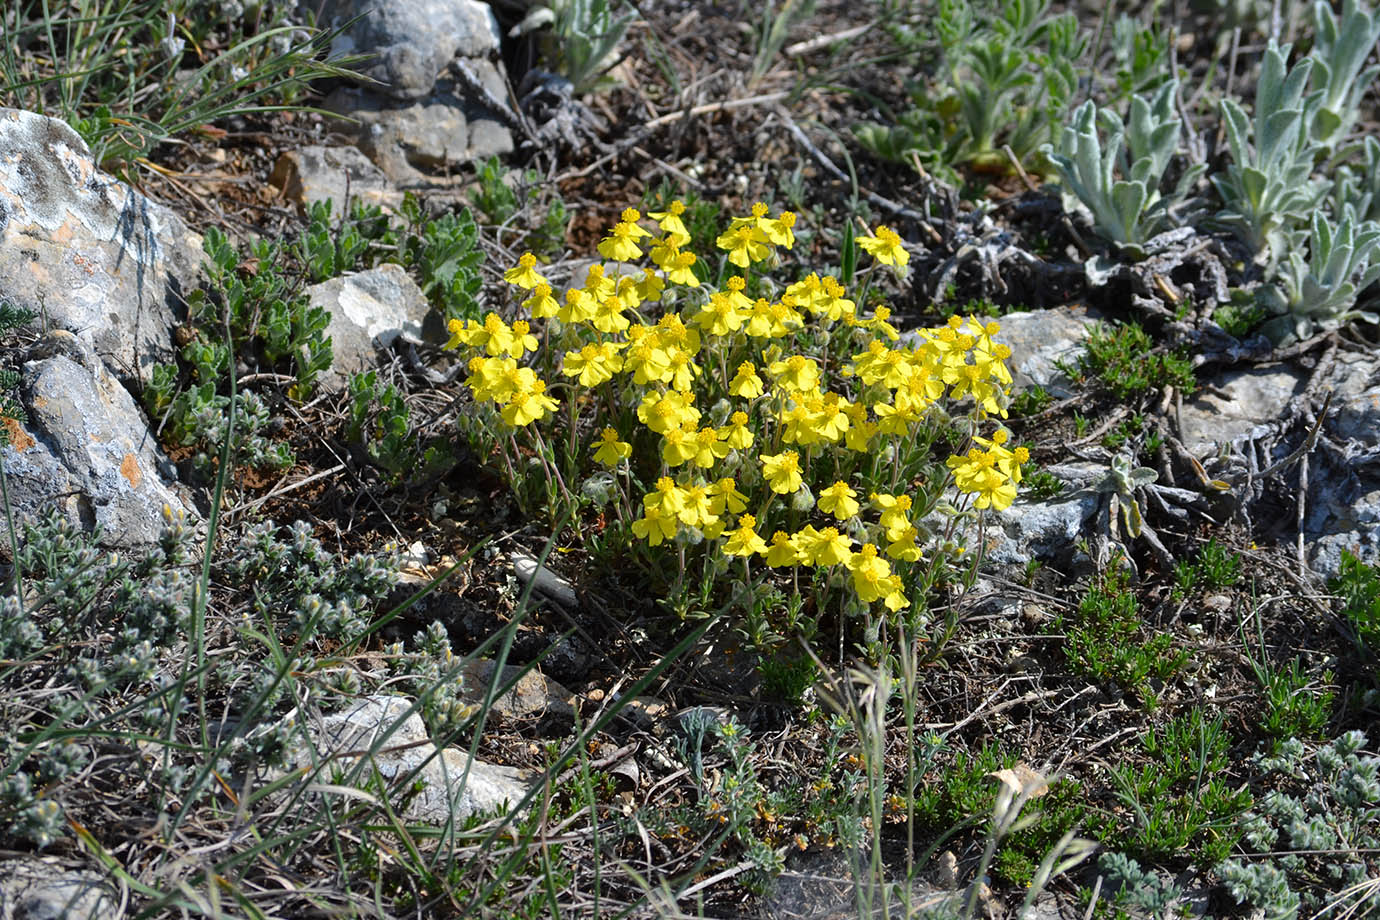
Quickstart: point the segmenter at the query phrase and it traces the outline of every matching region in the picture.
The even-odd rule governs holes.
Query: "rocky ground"
[[[1332,897],[1376,911],[1374,754],[1377,666],[1356,634],[1368,567],[1380,560],[1380,365],[1375,325],[1351,321],[1272,344],[1259,327],[1223,331],[1221,310],[1261,278],[1231,233],[1203,221],[1155,237],[1138,259],[1119,258],[1018,158],[958,164],[951,172],[885,160],[857,142],[852,127],[900,112],[930,60],[904,37],[933,27],[933,11],[819,1],[774,41],[752,4],[642,3],[590,93],[553,78],[551,45],[512,36],[522,4],[404,3],[358,21],[338,43],[378,54],[361,68],[374,82],[315,80],[307,109],[239,114],[189,131],[140,158],[102,160],[78,131],[34,111],[0,110],[0,298],[37,316],[8,335],[16,412],[6,412],[5,497],[17,523],[58,512],[50,533],[3,541],[42,638],[27,646],[24,606],[4,611],[3,679],[15,694],[0,801],[6,843],[0,916],[159,915],[581,916],[597,914],[807,917],[882,915],[881,889],[945,912],[1013,916],[1043,856],[1073,829],[1099,851],[1049,884],[1035,910],[1067,916],[1177,910],[1226,916],[1248,911],[1225,863],[1281,866],[1314,913]],[[512,315],[516,304],[501,275],[531,248],[551,279],[583,277],[620,212],[673,198],[704,202],[719,225],[761,200],[799,213],[797,265],[833,271],[849,224],[895,227],[911,256],[908,275],[876,283],[902,334],[971,313],[998,319],[1015,378],[1008,428],[1032,459],[1021,498],[986,524],[976,578],[936,589],[906,682],[874,750],[857,724],[876,651],[834,611],[815,611],[820,634],[757,645],[732,615],[678,618],[594,502],[569,520],[542,513],[455,419],[476,416],[444,327],[445,280],[398,235],[373,238],[370,261],[312,278],[312,208],[329,199],[376,206],[434,248],[439,218],[468,206],[476,221],[471,306]],[[1253,85],[1267,25],[1245,25],[1230,45],[1240,76],[1223,74],[1220,13],[1196,11],[1175,18],[1174,56],[1186,86],[1206,85],[1190,134],[1225,159],[1208,101]],[[1359,821],[1313,847],[1245,834],[1272,790],[1308,802],[1301,823]],[[313,337],[290,322],[275,346],[273,303],[301,298],[323,320],[333,356],[300,391]],[[147,652],[119,638],[134,596],[160,595],[176,613]],[[1044,816],[984,858],[994,801],[1008,787]],[[160,364],[212,389],[181,424],[157,398]],[[236,286],[262,297],[216,326],[193,292]],[[236,417],[246,456],[224,477],[229,378],[256,403]],[[1352,756],[1359,805],[1328,811],[1329,758]],[[82,670],[85,648],[150,658],[137,680],[107,663],[100,682]],[[408,409],[396,444],[362,435],[391,397]],[[339,631],[313,640],[300,612],[307,596],[332,606]],[[51,767],[62,731],[84,752],[67,773]],[[219,271],[202,263],[220,231],[237,247]],[[315,224],[337,242],[354,225],[339,209]],[[1371,886],[1349,889],[1326,869],[1355,865]],[[372,748],[370,770],[327,777],[320,763],[356,764]],[[727,817],[725,782],[753,789]],[[1330,742],[1357,729],[1372,736],[1335,755]],[[379,384],[372,404],[351,381],[371,370]],[[1111,332],[1133,321],[1149,334],[1140,346]],[[214,362],[222,331],[246,349]],[[483,730],[441,731],[479,709]],[[218,544],[204,575],[196,552],[211,533]],[[414,794],[381,807],[399,776]],[[1135,858],[1145,877],[1116,869],[1115,853]],[[122,722],[141,707],[170,721]],[[432,684],[458,666],[444,701]],[[1090,35],[1097,13],[1070,7]]]

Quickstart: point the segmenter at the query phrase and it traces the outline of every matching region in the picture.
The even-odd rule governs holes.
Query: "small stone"
[[[281,190],[285,196],[305,211],[313,204],[330,200],[334,215],[344,214],[347,202],[356,201],[392,210],[398,208],[403,195],[390,184],[386,175],[355,147],[335,147],[311,146],[285,153],[279,157],[269,182]]]
[[[501,31],[489,5],[478,0],[391,0],[386,4],[371,0],[325,0],[318,13],[320,20],[350,26],[333,40],[332,56],[363,53],[367,56],[359,72],[383,85],[383,90],[400,99],[415,99],[429,94],[438,76],[454,57],[481,58],[500,49]]]
[[[0,920],[119,920],[125,915],[116,892],[105,876],[90,871],[69,869],[54,861],[22,855],[0,861]]]
[[[101,530],[100,546],[130,550],[154,544],[162,531],[164,506],[195,521],[196,517],[180,497],[172,480],[172,465],[159,448],[135,399],[107,369],[91,344],[66,330],[51,330],[31,351],[31,359],[21,365],[19,396],[27,415],[27,421],[9,420],[9,442],[0,450],[8,480],[10,504],[19,522],[31,522],[55,509],[82,531]],[[8,529],[0,516],[0,553],[9,551]]]
[[[425,295],[400,265],[386,263],[370,270],[331,279],[306,290],[312,306],[326,310],[331,315],[326,334],[332,341],[333,363],[319,378],[320,386],[329,391],[343,390],[349,375],[365,372],[378,366],[377,350],[389,348],[401,337],[421,342],[427,334],[426,323],[432,308]]]
[[[203,256],[200,237],[190,231],[176,214],[100,170],[84,140],[63,121],[28,112],[0,107],[0,300],[35,311],[47,328],[67,329],[91,345],[113,374],[146,381],[154,366],[175,360],[170,330],[185,316],[185,298],[199,283]]]
[[[1208,609],[1218,612],[1224,612],[1230,609],[1233,603],[1231,598],[1222,594],[1213,594],[1203,597],[1203,605]]]
[[[372,769],[391,790],[408,777],[421,781],[421,790],[407,800],[406,819],[440,824],[475,814],[509,810],[526,795],[530,777],[519,769],[472,760],[466,752],[454,748],[437,749],[430,740],[425,726],[410,700],[399,696],[381,694],[362,698],[349,709],[326,716],[312,729],[314,754],[299,741],[289,753],[289,761],[302,769],[330,758],[337,768],[346,772],[346,781],[364,786]],[[371,756],[361,765],[361,756],[344,756],[351,752],[371,752]],[[309,774],[308,781],[320,781]]]
[[[515,553],[510,557],[514,574],[525,585],[531,583],[533,592],[543,597],[554,601],[570,610],[578,609],[579,603],[577,593],[570,582],[539,563],[537,559],[524,553]]]
[[[669,706],[665,701],[653,696],[637,696],[626,702],[621,709],[621,713],[626,716],[642,729],[650,729],[663,720],[669,711]]]
[[[511,689],[496,698],[489,712],[489,719],[498,724],[510,727],[535,726],[550,734],[564,734],[573,727],[575,714],[575,698],[572,692],[546,677],[533,667],[509,665],[504,668],[498,682],[500,687],[512,684]],[[481,706],[494,679],[495,663],[486,659],[476,659],[465,663],[462,695],[466,702]]]

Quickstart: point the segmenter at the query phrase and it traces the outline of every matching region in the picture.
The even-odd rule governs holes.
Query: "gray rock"
[[[1073,395],[1073,382],[1054,365],[1060,361],[1073,363],[1082,351],[1090,328],[1100,315],[1082,306],[1072,305],[1045,310],[1012,313],[998,319],[1001,329],[995,339],[1011,348],[1012,354],[1008,361],[1013,377],[1013,392],[1018,393],[1032,385],[1039,385],[1056,398],[1066,398]]]
[[[991,563],[1001,565],[1023,565],[1033,558],[1063,560],[1073,552],[1075,543],[1083,533],[1085,524],[1099,508],[1099,498],[1092,495],[1060,496],[1053,500],[1033,502],[1020,498],[1007,509],[989,518],[986,540],[986,559]]]
[[[20,855],[0,861],[0,920],[88,920],[119,920],[125,915],[116,891],[105,877],[94,872],[68,869],[55,861]]]
[[[173,360],[172,328],[182,313],[183,294],[196,286],[202,257],[201,242],[172,212],[99,170],[85,143],[65,122],[14,109],[0,109],[0,298],[43,315],[49,325],[67,329],[94,345],[96,352],[121,378],[146,378],[153,364]]]
[[[494,700],[488,715],[490,723],[505,727],[537,726],[550,734],[563,734],[573,728],[575,715],[574,694],[558,683],[549,679],[534,668],[509,665],[503,668],[498,682],[500,687],[512,684],[511,689]],[[488,660],[471,660],[465,664],[462,697],[467,703],[481,705],[493,683],[496,670],[495,662]]]
[[[1314,572],[1325,579],[1331,580],[1340,572],[1343,551],[1347,551],[1369,564],[1380,563],[1380,480],[1362,479],[1339,488],[1325,484],[1314,491],[1313,504],[1305,522],[1305,557]]]
[[[130,549],[155,542],[162,528],[161,516],[165,505],[183,513],[189,509],[164,479],[173,480],[173,466],[162,453],[132,397],[109,373],[90,345],[67,331],[51,331],[33,350],[33,358],[22,365],[20,397],[28,415],[28,422],[8,421],[9,444],[2,449],[11,502],[19,520],[32,520],[55,506],[84,531],[100,526],[105,546]],[[9,539],[0,539],[0,546],[8,547]],[[1,518],[0,533],[8,533]]]
[[[1225,372],[1192,399],[1183,404],[1180,419],[1183,443],[1189,451],[1200,457],[1213,452],[1219,443],[1238,443],[1267,434],[1272,424],[1280,420],[1290,400],[1306,383],[1306,374],[1287,365],[1269,365]]]
[[[1343,351],[1337,355],[1330,381],[1333,388],[1333,407],[1336,413],[1330,418],[1329,432],[1335,439],[1359,442],[1368,447],[1380,444],[1380,361],[1369,355]]]
[[[373,56],[360,66],[363,74],[383,84],[388,93],[400,99],[418,99],[430,93],[438,75],[454,57],[483,58],[500,48],[501,35],[497,21],[488,5],[475,0],[350,0],[327,0],[321,11],[321,19],[339,25],[359,16],[349,29],[336,38],[331,49],[335,55],[363,53]]]
[[[320,376],[321,386],[327,390],[341,390],[349,375],[364,372],[377,366],[377,350],[390,347],[401,335],[416,342],[423,339],[425,322],[431,307],[425,295],[399,265],[387,263],[374,269],[328,280],[308,289],[311,305],[326,310],[331,318],[326,332],[332,343],[333,357],[332,367]]]
[[[382,694],[366,697],[347,710],[323,717],[312,731],[315,755],[298,745],[290,758],[300,768],[329,757],[347,774],[346,779],[362,786],[371,768],[390,789],[405,780],[421,780],[422,789],[409,799],[403,814],[408,820],[436,823],[459,820],[479,812],[510,811],[528,792],[530,777],[516,768],[487,764],[451,747],[439,750],[430,740],[419,713],[406,714],[411,702],[403,697]],[[365,751],[373,752],[367,762],[361,763]],[[333,781],[325,773],[316,781]]]
[[[444,177],[457,167],[470,161],[511,152],[514,148],[512,134],[486,108],[468,100],[463,89],[450,79],[441,79],[431,93],[416,101],[399,103],[363,90],[341,87],[326,99],[324,108],[353,118],[358,123],[341,127],[351,134],[356,145],[399,187],[430,186],[451,182]],[[481,59],[470,66],[484,86],[498,99],[507,98],[504,82],[495,64]]]
[[[513,553],[511,559],[514,574],[525,585],[532,582],[532,590],[536,595],[550,599],[572,611],[579,607],[579,600],[573,585],[566,579],[558,575],[539,563],[537,559],[524,553]]]
[[[334,214],[345,214],[345,203],[356,201],[389,209],[396,209],[402,201],[402,194],[390,185],[386,176],[356,147],[310,146],[282,154],[276,164],[269,182],[282,190],[285,196],[305,211],[313,204],[331,200]]]

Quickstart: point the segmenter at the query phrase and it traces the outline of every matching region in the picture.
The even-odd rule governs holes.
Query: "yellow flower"
[[[618,296],[612,296],[600,300],[594,310],[593,314],[589,319],[589,324],[599,331],[608,334],[622,332],[630,326],[630,320],[622,314],[626,304]]]
[[[765,233],[753,223],[746,223],[728,230],[719,236],[716,242],[718,247],[729,252],[728,258],[731,263],[745,269],[753,263],[766,259],[770,253],[768,246],[769,240]]]
[[[681,218],[685,211],[685,204],[678,199],[671,201],[665,212],[649,212],[648,217],[658,221],[658,226],[667,236],[674,246],[680,247],[689,243],[691,238]]]
[[[772,363],[767,367],[768,371],[775,379],[776,384],[787,391],[811,391],[817,387],[820,379],[819,365],[813,360],[797,354]]]
[[[749,556],[768,553],[767,543],[755,532],[756,522],[755,516],[748,514],[740,515],[736,529],[730,532],[723,548],[724,554],[736,556]]]
[[[709,529],[720,523],[718,516],[712,511],[709,487],[702,483],[698,483],[683,488],[684,504],[678,516],[680,521],[688,526],[700,528],[708,533]]]
[[[525,290],[529,290],[547,281],[535,270],[536,258],[531,252],[526,252],[521,256],[517,265],[505,271],[504,280]]]
[[[633,534],[640,538],[646,539],[649,545],[656,546],[666,540],[674,538],[678,525],[677,517],[659,508],[651,507],[645,507],[643,517],[633,522],[632,526]]]
[[[603,265],[597,263],[590,266],[588,270],[583,290],[593,298],[598,299],[613,296],[616,292],[616,285],[614,279],[607,277]]]
[[[888,533],[887,537],[889,542],[886,552],[891,558],[908,562],[918,561],[921,557],[921,551],[915,541],[918,536],[918,530],[914,525],[910,525],[901,530]]]
[[[446,349],[455,349],[461,344],[465,343],[467,332],[465,322],[459,319],[453,318],[447,322],[447,329],[451,336],[442,347]]]
[[[732,478],[724,477],[709,487],[711,511],[718,516],[726,513],[739,514],[747,508],[748,497],[736,489],[736,482]]]
[[[716,293],[710,296],[709,301],[693,319],[707,334],[718,336],[726,336],[742,328],[743,319],[728,297],[721,293]]]
[[[728,425],[718,430],[718,437],[727,448],[741,450],[745,449],[751,446],[754,440],[753,432],[747,427],[749,417],[745,412],[735,411],[731,416]]]
[[[679,347],[667,348],[668,366],[668,372],[660,379],[664,382],[669,382],[674,389],[684,392],[691,389],[694,377],[699,375],[701,371],[700,367],[691,360],[691,353]]]
[[[495,312],[489,312],[484,318],[483,323],[472,328],[467,328],[467,344],[476,348],[483,348],[490,356],[511,353],[513,345],[513,332]]]
[[[906,266],[909,260],[909,255],[897,233],[885,226],[878,226],[874,235],[861,237],[856,240],[860,247],[875,258],[880,263],[902,269]]]
[[[738,366],[735,376],[729,384],[729,390],[730,394],[747,399],[754,399],[763,395],[764,389],[763,382],[756,372],[755,366],[750,362],[743,362]]]
[[[760,458],[764,475],[772,491],[778,494],[788,494],[798,491],[803,482],[799,464],[799,455],[794,451],[785,451],[776,455],[761,454]]]
[[[870,497],[873,504],[881,511],[880,524],[890,540],[898,539],[897,534],[910,526],[908,515],[912,507],[912,498],[905,494],[894,496],[890,494],[873,492]]]
[[[697,452],[695,437],[696,430],[692,428],[672,428],[662,433],[663,440],[661,454],[664,461],[668,466],[673,468],[684,464],[694,458]]]
[[[837,442],[850,429],[851,421],[846,410],[849,405],[838,393],[827,392],[820,398],[810,400],[808,404],[813,420],[813,426],[820,436],[831,442]]]
[[[545,283],[539,283],[532,288],[532,296],[521,304],[527,310],[533,318],[547,318],[556,316],[560,308],[559,304],[552,295],[552,289]]]
[[[910,602],[902,592],[902,583],[899,575],[894,573],[885,579],[887,592],[883,598],[883,602],[888,609],[894,612],[909,606]]]
[[[643,399],[637,411],[638,419],[655,433],[663,434],[670,429],[697,425],[702,413],[693,405],[693,394],[672,391],[665,393],[648,393]]]
[[[512,342],[508,349],[508,354],[514,358],[521,358],[525,352],[535,352],[538,347],[538,341],[534,335],[530,333],[530,324],[523,320],[515,320],[511,326]]]
[[[632,449],[629,443],[619,440],[618,433],[613,427],[606,427],[601,432],[593,447],[593,455],[595,460],[606,467],[612,468],[618,466],[620,462],[628,458]]]
[[[557,403],[545,394],[545,382],[538,379],[527,389],[515,391],[501,411],[501,416],[506,423],[514,427],[521,427],[543,418],[557,409]]]
[[[643,267],[644,277],[637,283],[637,292],[641,300],[654,303],[660,301],[666,283],[653,269]]]
[[[797,534],[797,541],[810,564],[827,566],[847,563],[853,558],[852,538],[839,533],[835,527],[827,527],[816,533],[809,533],[815,529],[807,525],[801,534],[808,534],[803,538]]]
[[[648,509],[655,509],[666,515],[674,517],[685,507],[685,493],[670,476],[662,476],[655,482],[653,491],[645,494],[643,498],[644,507]]]
[[[769,302],[763,297],[753,303],[746,327],[746,331],[749,336],[756,338],[774,338],[788,335],[793,329],[802,325],[803,320],[799,313],[784,302]]]
[[[848,450],[865,453],[870,451],[870,441],[877,434],[878,428],[876,424],[866,418],[866,409],[861,406],[849,406],[844,410],[850,417],[850,425],[845,435],[844,443]],[[846,412],[848,408],[856,409],[861,418],[857,419],[853,418],[853,413]]]
[[[655,239],[651,243],[649,258],[658,268],[664,271],[670,271],[676,259],[680,253],[679,245],[674,238],[668,236]]]
[[[758,225],[774,245],[782,246],[788,250],[792,248],[795,238],[792,229],[796,221],[796,215],[789,211],[783,211],[777,218],[773,219],[764,218],[759,221]]]
[[[622,347],[622,343],[606,342],[605,343],[584,345],[579,351],[569,351],[564,354],[562,372],[565,376],[576,377],[583,386],[592,387],[611,379],[613,375],[622,369],[623,361],[617,350]]]
[[[753,302],[743,293],[746,287],[746,281],[743,277],[735,275],[728,278],[725,284],[725,296],[734,307],[740,311],[747,312],[752,310]]]
[[[860,508],[859,504],[855,499],[857,493],[845,481],[837,481],[831,487],[821,490],[817,503],[818,508],[822,511],[833,515],[836,519],[843,521],[857,514]]]
[[[663,267],[667,274],[667,280],[672,283],[685,285],[691,287],[698,287],[701,283],[692,269],[697,260],[695,254],[690,252],[683,252],[675,255],[667,265]]]
[[[562,323],[575,324],[587,321],[594,316],[598,303],[594,297],[586,291],[578,288],[571,288],[566,291],[564,304],[558,309],[557,317]]]
[[[889,592],[890,564],[877,556],[877,546],[869,542],[863,544],[850,560],[849,565],[855,590],[863,603],[870,603],[886,596]]]
[[[803,561],[797,547],[792,538],[782,531],[777,531],[773,534],[771,544],[766,553],[766,561],[769,566],[780,567],[799,565]]]
[[[527,368],[519,369],[515,361],[507,357],[485,358],[477,355],[468,362],[467,367],[470,373],[466,383],[470,388],[475,399],[479,401],[506,401],[514,388],[521,369],[536,375]]]
[[[966,457],[952,456],[945,462],[955,472],[955,484],[961,491],[978,495],[973,505],[977,508],[991,507],[995,510],[1003,510],[1011,505],[1017,494],[1016,484],[998,468],[999,455],[992,451],[983,451],[973,447]]]
[[[622,213],[620,221],[612,228],[610,236],[606,237],[598,244],[597,249],[602,256],[613,261],[623,262],[639,258],[644,254],[635,241],[642,237],[650,237],[650,233],[636,224],[642,215],[635,209],[629,208]]]
[[[728,451],[720,440],[719,432],[710,426],[694,432],[694,446],[695,452],[692,459],[696,466],[705,469],[712,467],[717,460],[727,455]]]
[[[841,319],[850,320],[854,317],[856,306],[855,302],[844,296],[846,292],[842,285],[832,276],[825,276],[821,283],[823,294],[817,302],[817,311],[832,321],[837,321]]]

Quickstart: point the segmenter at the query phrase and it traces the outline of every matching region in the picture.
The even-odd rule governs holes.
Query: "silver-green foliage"
[[[1210,177],[1225,205],[1218,215],[1253,250],[1273,262],[1283,252],[1286,231],[1302,221],[1321,195],[1312,177],[1315,149],[1310,133],[1311,115],[1321,100],[1321,91],[1305,96],[1314,61],[1306,57],[1291,69],[1287,68],[1288,45],[1281,47],[1272,41],[1262,59],[1252,118],[1233,98],[1222,99],[1221,109],[1232,159],[1228,168]]]
[[[1332,205],[1335,213],[1341,213],[1346,205],[1351,205],[1361,220],[1380,220],[1380,142],[1374,136],[1366,136],[1362,146],[1363,163],[1358,170],[1350,165],[1342,165],[1335,171],[1332,195]]]
[[[1380,72],[1380,66],[1364,67],[1367,57],[1380,39],[1380,17],[1359,6],[1355,0],[1345,0],[1340,22],[1326,0],[1318,0],[1313,4],[1314,44],[1310,57],[1313,67],[1313,83],[1322,93],[1320,103],[1313,113],[1312,137],[1330,150],[1348,135],[1359,117],[1361,99]]]
[[[634,11],[616,13],[617,0],[547,0],[546,4],[534,8],[519,25],[512,30],[516,36],[550,25],[548,57],[555,62],[555,70],[570,81],[576,95],[595,89],[610,63],[619,42],[636,15]]]
[[[1329,218],[1315,211],[1311,221],[1311,233],[1298,232],[1291,234],[1287,258],[1280,264],[1274,285],[1264,288],[1260,296],[1261,303],[1277,317],[1266,323],[1262,331],[1275,342],[1305,337],[1316,327],[1329,328],[1358,317],[1373,323],[1380,320],[1375,313],[1355,309],[1358,293],[1380,277],[1380,258],[1375,258],[1380,244],[1380,224],[1374,221],[1359,221],[1351,205],[1343,205],[1342,216],[1335,226]],[[1308,255],[1303,255],[1305,241]]]
[[[1271,791],[1240,819],[1246,842],[1255,852],[1270,855],[1252,860],[1231,859],[1216,868],[1235,898],[1262,910],[1269,920],[1293,920],[1305,906],[1315,915],[1335,909],[1339,915],[1373,916],[1380,911],[1380,886],[1366,857],[1380,849],[1380,758],[1362,753],[1368,741],[1363,732],[1351,731],[1316,752],[1314,757],[1306,760],[1303,743],[1294,738],[1284,743],[1276,756],[1258,759],[1263,770],[1304,783],[1304,789]]]
[[[1173,110],[1174,81],[1164,84],[1149,101],[1141,95],[1132,96],[1128,123],[1111,110],[1099,110],[1090,99],[1077,110],[1071,125],[1064,127],[1057,151],[1048,144],[1043,150],[1066,186],[1092,214],[1094,230],[1103,238],[1133,252],[1171,221],[1171,209],[1184,198],[1203,170],[1199,165],[1185,170],[1172,192],[1161,194],[1161,183],[1180,142],[1181,122]],[[1105,146],[1099,135],[1099,127],[1106,136]]]
[[[945,78],[936,85],[920,84],[910,93],[914,107],[899,114],[894,124],[857,124],[852,130],[861,144],[882,158],[909,163],[917,159],[928,169],[953,179],[952,165],[968,163],[1004,169],[1008,166],[1004,146],[1031,169],[1043,168],[1034,155],[1056,134],[1079,83],[1079,63],[1088,47],[1088,39],[1071,13],[1051,14],[1049,0],[937,0],[931,25],[938,42]],[[929,50],[927,42],[903,36],[901,42]]]

